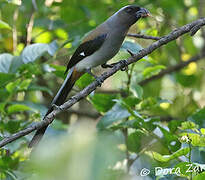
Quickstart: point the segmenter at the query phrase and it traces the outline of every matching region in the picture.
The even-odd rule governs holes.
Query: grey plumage
[[[55,104],[59,106],[65,101],[68,94],[71,90],[76,80],[91,68],[104,64],[113,57],[117,54],[130,27],[132,25],[141,17],[147,17],[150,13],[145,9],[134,5],[130,5],[122,8],[103,23],[97,27],[86,36],[80,46],[76,50],[69,62],[67,68],[66,73],[71,67],[71,70],[67,76],[63,84],[52,102],[50,107],[48,111],[45,116],[49,114],[53,109],[52,105]],[[37,144],[41,139],[46,130],[47,126],[40,129],[36,132],[29,145],[31,147]]]

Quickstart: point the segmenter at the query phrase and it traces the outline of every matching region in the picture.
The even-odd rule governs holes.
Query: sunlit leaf
[[[167,162],[171,160],[175,159],[181,156],[184,156],[188,154],[190,150],[189,148],[183,148],[179,150],[170,155],[162,155],[156,152],[150,151],[149,151],[145,153],[152,157],[156,160],[160,162]]]
[[[26,111],[31,110],[31,108],[25,105],[21,104],[12,104],[14,105],[10,105],[7,110],[8,110],[9,115],[10,114],[18,112]]]
[[[0,29],[9,29],[10,31],[11,28],[7,23],[1,20],[0,21]]]
[[[194,146],[205,147],[205,137],[199,134],[193,133],[181,133],[180,136],[183,137],[181,136],[186,136],[191,140],[191,144]]]
[[[157,65],[152,67],[147,67],[143,72],[143,76],[146,78],[159,73],[162,69],[165,69],[165,66],[161,65]]]
[[[194,177],[193,180],[204,180],[205,178],[205,172],[203,172],[199,174]]]

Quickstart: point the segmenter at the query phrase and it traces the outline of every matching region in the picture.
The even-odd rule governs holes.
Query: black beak
[[[143,18],[148,17],[152,17],[150,13],[147,9],[143,8],[140,8],[139,12],[138,10],[136,14],[139,18],[139,16]]]

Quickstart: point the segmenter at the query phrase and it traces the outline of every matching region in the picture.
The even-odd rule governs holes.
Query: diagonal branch
[[[33,125],[25,129],[14,134],[9,137],[5,138],[1,141],[0,142],[0,147],[2,147],[7,144],[23,136],[24,136],[37,129],[39,129],[51,123],[54,119],[56,115],[66,110],[79,101],[83,98],[87,96],[92,92],[99,86],[99,82],[95,81],[89,85],[78,93],[72,97],[66,102],[58,108],[54,110],[49,114],[46,116],[44,120]],[[205,25],[205,18],[201,18],[189,24],[187,24],[177,29],[176,29],[167,35],[163,37],[159,40],[153,43],[148,47],[144,49],[143,49],[137,54],[127,59],[127,63],[128,65],[134,63],[138,61],[145,56],[151,53],[155,50],[164,45],[176,39],[184,34],[185,34],[192,31],[194,27],[200,27]],[[112,69],[102,74],[99,78],[100,81],[103,82],[118,71],[126,67],[126,64],[121,61],[115,65]]]
[[[127,34],[128,37],[140,38],[144,39],[157,40],[158,40],[162,37],[151,36],[140,34]]]
[[[162,77],[167,74],[169,74],[173,72],[178,71],[183,68],[185,67],[192,62],[196,62],[200,60],[205,57],[205,51],[202,50],[202,53],[191,58],[187,61],[183,62],[180,62],[180,63],[173,66],[171,66],[166,69],[159,72],[159,73],[148,78],[139,82],[139,85],[143,86],[144,85],[150,82],[151,81],[158,79]]]

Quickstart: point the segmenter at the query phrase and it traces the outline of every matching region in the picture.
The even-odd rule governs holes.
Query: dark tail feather
[[[74,67],[73,67],[68,74],[63,84],[54,98],[49,109],[44,117],[44,118],[50,113],[54,110],[53,109],[52,105],[54,104],[58,106],[62,105],[65,101],[69,92],[70,92],[75,83],[75,81],[83,74],[81,73],[77,73],[79,72],[75,71]],[[30,148],[38,144],[42,138],[48,126],[46,126],[42,128],[37,130],[35,134],[30,142],[28,146]]]

